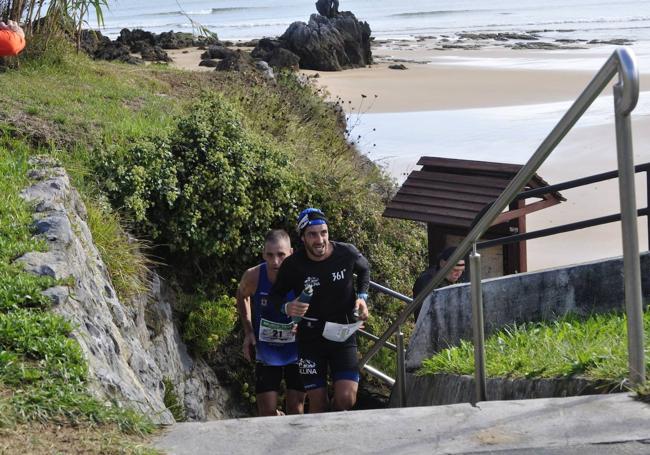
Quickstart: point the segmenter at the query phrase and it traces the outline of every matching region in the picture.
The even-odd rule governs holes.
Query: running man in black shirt
[[[317,209],[305,209],[298,218],[298,230],[304,247],[283,262],[271,292],[270,301],[288,315],[300,319],[298,330],[298,342],[300,355],[299,368],[308,397],[310,412],[325,412],[328,408],[327,383],[327,372],[329,367],[334,385],[333,410],[348,410],[355,405],[359,378],[356,338],[354,332],[357,328],[354,323],[368,318],[367,295],[369,284],[369,263],[353,245],[329,240],[327,222],[323,213]],[[286,303],[283,297],[292,291],[298,296],[307,285],[313,288],[313,295],[308,305],[296,299]],[[355,291],[353,274],[357,276]]]

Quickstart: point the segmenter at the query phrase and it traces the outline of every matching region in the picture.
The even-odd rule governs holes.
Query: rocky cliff
[[[88,361],[90,390],[98,397],[124,406],[131,406],[147,414],[156,422],[166,424],[174,422],[174,418],[163,402],[165,382],[173,384],[175,393],[185,408],[185,413],[190,421],[231,417],[235,414],[228,392],[221,387],[214,373],[202,360],[191,357],[181,339],[172,316],[173,293],[157,275],[153,275],[149,292],[125,302],[120,301],[111,282],[105,265],[94,243],[86,221],[86,209],[78,193],[72,186],[65,170],[50,159],[40,158],[32,161],[34,168],[29,174],[34,184],[22,192],[23,198],[34,205],[35,235],[45,240],[48,246],[46,252],[30,252],[17,259],[31,273],[53,277],[68,285],[60,285],[44,291],[53,301],[53,311],[62,315],[76,326],[73,336],[79,343]]]

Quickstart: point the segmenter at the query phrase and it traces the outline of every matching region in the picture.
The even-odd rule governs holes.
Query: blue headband
[[[321,210],[316,208],[309,208],[302,211],[298,217],[298,220],[296,229],[298,233],[302,234],[302,233],[306,227],[317,225],[327,224],[327,220]]]

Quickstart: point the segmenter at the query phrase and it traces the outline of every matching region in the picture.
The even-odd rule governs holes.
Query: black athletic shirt
[[[321,334],[324,322],[349,323],[354,322],[353,314],[357,292],[367,293],[369,288],[369,265],[364,256],[351,244],[331,241],[332,254],[324,261],[314,261],[308,258],[304,247],[284,260],[270,294],[270,301],[278,308],[286,302],[284,298],[290,290],[299,295],[307,284],[312,284],[314,292],[305,318],[318,319],[317,323],[304,319],[299,324],[298,336],[301,341],[318,338]],[[356,292],[354,287],[353,276],[356,272],[357,277]]]

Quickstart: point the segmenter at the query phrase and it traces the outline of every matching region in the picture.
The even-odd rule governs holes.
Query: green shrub
[[[218,348],[220,342],[224,340],[231,331],[236,319],[236,307],[234,298],[226,295],[224,295],[216,300],[205,300],[198,297],[191,305],[192,309],[189,313],[186,321],[184,325],[183,335],[184,339],[196,353],[203,354],[210,354],[215,352]]]
[[[244,267],[254,262],[267,230],[282,220],[285,213],[295,211],[296,176],[290,172],[288,157],[277,148],[271,147],[245,128],[238,110],[221,96],[205,95],[192,109],[189,115],[181,118],[169,138],[153,138],[141,141],[125,152],[109,151],[100,162],[99,171],[105,177],[107,190],[114,205],[127,209],[137,222],[140,233],[167,247],[173,262],[185,258],[194,262],[209,261],[211,269],[223,280],[239,275]]]

